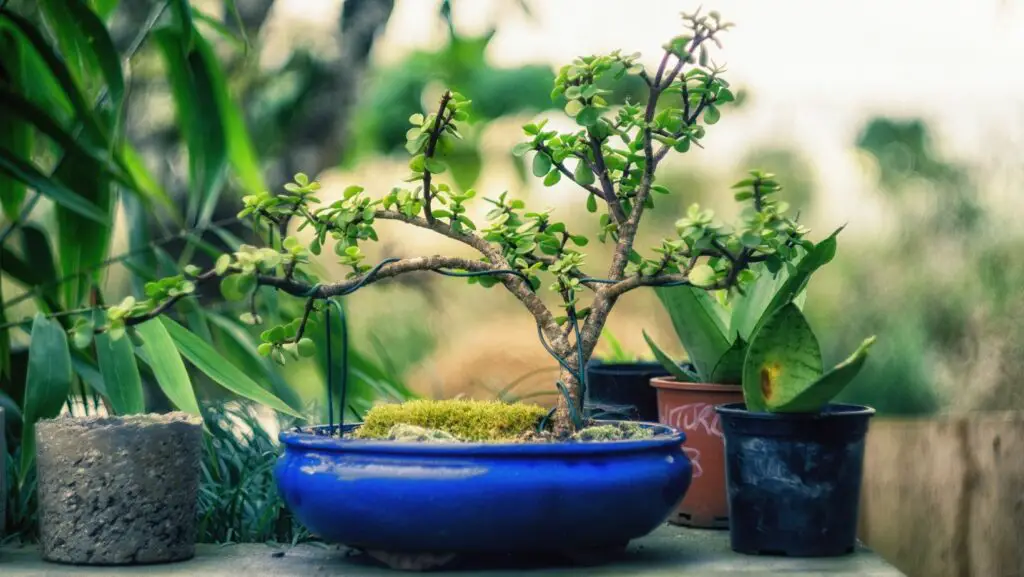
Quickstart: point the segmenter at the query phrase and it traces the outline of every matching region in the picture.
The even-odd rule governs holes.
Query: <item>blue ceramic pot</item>
[[[666,520],[684,496],[691,477],[691,466],[681,449],[684,433],[663,425],[645,424],[656,432],[655,438],[615,442],[488,444],[465,443],[439,444],[365,440],[324,436],[327,426],[280,434],[285,450],[274,471],[282,497],[297,519],[319,538],[360,549],[410,552],[490,553],[589,550],[619,547],[652,531]]]

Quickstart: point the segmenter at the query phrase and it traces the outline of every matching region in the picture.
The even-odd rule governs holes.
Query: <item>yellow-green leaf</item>
[[[145,412],[143,389],[131,339],[129,338],[112,339],[108,333],[97,334],[95,340],[98,363],[102,375],[107,396],[116,415],[140,414]]]

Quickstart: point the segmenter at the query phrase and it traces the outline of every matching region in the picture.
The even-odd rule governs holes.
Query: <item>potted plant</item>
[[[674,524],[704,528],[727,528],[729,523],[725,484],[724,452],[719,418],[714,409],[716,405],[742,401],[741,377],[751,335],[772,313],[790,302],[801,303],[811,275],[835,256],[837,231],[821,242],[787,246],[745,272],[752,279],[741,292],[720,292],[716,297],[688,286],[654,288],[688,357],[688,365],[673,360],[644,331],[644,336],[652,352],[671,376],[655,378],[649,382],[657,391],[659,422],[683,430],[689,436],[685,452],[694,464],[694,477],[688,494],[670,520]],[[751,179],[740,183],[737,199],[744,199],[743,183],[751,182],[758,195],[781,188],[771,175],[754,172]],[[719,227],[711,212],[692,208],[679,226],[690,227],[706,223]],[[769,197],[762,202],[775,203]]]
[[[394,566],[423,568],[443,564],[457,554],[556,551],[577,555],[617,550],[661,524],[684,496],[692,470],[682,451],[683,433],[656,423],[595,422],[586,410],[586,367],[614,304],[627,293],[643,287],[677,285],[717,291],[743,284],[749,267],[804,241],[805,229],[790,218],[783,203],[768,202],[775,190],[757,175],[744,185],[743,216],[731,231],[702,223],[678,228],[645,256],[634,243],[644,215],[668,189],[656,182],[658,164],[669,154],[699,146],[707,125],[718,122],[721,107],[735,99],[718,67],[709,65],[708,47],[730,26],[714,13],[684,15],[688,31],[669,41],[655,71],[622,52],[579,58],[558,72],[553,97],[563,99],[576,128],[559,133],[542,122],[524,125],[528,140],[514,147],[515,155],[531,154],[532,173],[550,186],[564,178],[576,184],[599,226],[598,240],[610,248],[612,265],[600,278],[584,271],[586,237],[555,218],[553,210],[527,210],[525,202],[503,193],[490,199],[486,225],[470,218],[475,190],[455,190],[439,180],[460,125],[471,118],[468,100],[456,93],[444,92],[435,111],[410,116],[408,184],[375,197],[353,184],[331,202],[318,207],[319,183],[300,173],[282,194],[265,193],[245,197],[241,215],[284,235],[280,242],[264,248],[249,246],[221,256],[210,270],[189,269],[184,280],[196,285],[218,281],[226,298],[256,299],[259,287],[269,287],[307,303],[300,319],[264,330],[259,352],[282,362],[290,355],[314,353],[307,331],[309,320],[323,314],[328,335],[338,298],[376,282],[421,270],[463,278],[482,287],[502,286],[534,317],[541,342],[560,365],[558,405],[549,414],[526,405],[420,401],[372,410],[363,425],[352,423],[301,428],[280,434],[286,449],[276,469],[279,488],[290,509],[315,535],[370,552]],[[432,255],[388,259],[368,265],[361,245],[377,239],[379,221],[395,221],[442,235],[476,252],[479,258]],[[145,323],[172,307],[184,295],[164,293],[118,319],[124,327]],[[309,257],[328,247],[351,272],[343,279],[321,280],[308,269]],[[610,107],[611,88],[629,74],[638,78],[648,93],[643,102]],[[286,234],[289,221],[311,234],[304,240]]]
[[[80,318],[71,331],[77,347],[95,350],[100,368],[96,388],[101,389],[104,411],[87,416],[58,416],[70,392],[71,356],[63,326],[39,313],[32,324],[22,435],[20,485],[35,463],[40,545],[43,559],[62,563],[92,565],[130,565],[181,561],[194,556],[203,435],[199,407],[183,357],[212,379],[234,393],[296,417],[300,415],[224,359],[210,345],[169,318],[157,318],[154,302],[185,297],[196,287],[181,276],[146,284],[148,299],[137,303],[132,297],[106,309],[103,322],[94,324],[91,318]],[[137,358],[144,360],[163,394],[180,410],[166,414],[148,413]]]
[[[863,365],[874,337],[867,338],[851,356],[825,373],[815,333],[798,307],[791,302],[777,310],[756,330],[744,360],[742,382],[744,402],[717,406],[724,434],[732,548],[741,553],[799,556],[834,556],[852,552],[855,546],[865,438],[873,408],[830,402],[854,378]]]
[[[616,338],[606,330],[603,337],[610,347],[609,354],[599,358],[594,356],[587,365],[586,382],[586,405],[597,418],[653,422],[658,420],[657,396],[654,390],[648,386],[652,378],[669,374],[662,366],[660,362],[643,360],[626,352]]]

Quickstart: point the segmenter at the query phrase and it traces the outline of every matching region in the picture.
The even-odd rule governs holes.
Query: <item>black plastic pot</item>
[[[831,404],[818,414],[777,414],[747,411],[743,402],[718,406],[725,442],[731,545],[734,551],[748,554],[805,557],[836,556],[851,553],[855,547],[866,431],[874,409],[857,405]]]
[[[652,378],[670,374],[658,362],[614,363],[605,363],[599,360],[592,360],[587,367],[587,394],[586,407],[599,419],[608,419],[650,422],[658,422],[657,391],[649,384]]]

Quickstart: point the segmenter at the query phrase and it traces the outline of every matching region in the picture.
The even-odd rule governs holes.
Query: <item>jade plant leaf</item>
[[[866,360],[868,350],[876,340],[873,336],[864,340],[855,352],[801,392],[787,401],[776,404],[768,403],[768,410],[775,412],[817,412],[839,394],[858,374]]]
[[[773,407],[784,405],[799,395],[821,377],[823,370],[819,344],[807,320],[795,304],[789,303],[773,313],[755,335],[749,347],[745,362],[742,381],[744,396],[749,411],[765,411]]]
[[[656,359],[673,377],[682,382],[691,382],[700,378],[687,371],[677,363],[660,348],[649,336],[646,331],[642,331],[644,338]]]
[[[659,287],[654,290],[670,316],[675,331],[695,368],[702,382],[711,382],[715,366],[733,345],[727,334],[725,309],[703,290],[687,286],[678,287]]]
[[[143,341],[142,349],[160,387],[170,400],[179,409],[197,415],[201,414],[188,373],[171,337],[159,319],[152,319],[136,326],[135,329]]]
[[[19,483],[23,483],[33,463],[35,456],[35,441],[34,426],[38,420],[58,416],[70,391],[72,373],[69,347],[64,329],[57,321],[48,319],[41,312],[34,317],[31,335],[23,412],[23,421],[20,476]]]
[[[95,343],[98,362],[104,386],[113,411],[118,415],[140,414],[145,412],[143,389],[131,338],[112,339],[107,332],[95,336]]]

